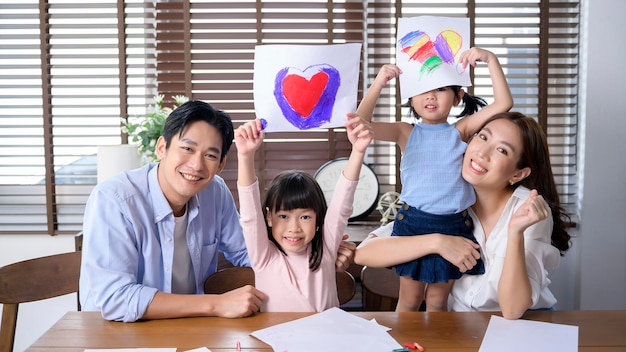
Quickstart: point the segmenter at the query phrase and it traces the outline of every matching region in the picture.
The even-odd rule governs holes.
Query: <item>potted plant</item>
[[[156,141],[161,136],[164,125],[166,119],[172,111],[172,110],[188,101],[188,97],[181,95],[172,96],[175,102],[175,106],[171,108],[163,106],[164,95],[158,95],[154,97],[154,106],[149,106],[145,116],[137,116],[122,120],[122,131],[126,133],[131,137],[131,142],[138,143],[138,152],[142,158],[142,162],[146,163],[158,161],[155,151]]]

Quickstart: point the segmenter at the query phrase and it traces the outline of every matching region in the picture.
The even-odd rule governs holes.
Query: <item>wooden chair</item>
[[[253,269],[249,267],[227,267],[229,268],[222,269],[209,276],[205,281],[204,286],[204,292],[208,294],[222,294],[224,293],[246,285],[255,285],[255,279]]]
[[[19,304],[22,303],[41,300],[78,292],[81,260],[81,252],[71,252],[27,260],[7,265],[0,268],[0,302],[3,306],[2,311],[2,319],[0,327],[0,352],[12,352],[14,343]]]
[[[336,272],[336,281],[337,285],[338,297],[340,305],[348,303],[354,296],[356,292],[356,285],[355,280],[352,274],[347,271],[342,272]]]
[[[76,251],[80,251],[82,250],[83,242],[83,233],[81,230],[74,238],[75,249]]]
[[[74,238],[75,250],[78,251],[82,251],[83,241],[83,232],[81,231],[76,234]],[[81,293],[77,292],[77,310],[81,312],[82,309],[80,301],[80,294]]]
[[[399,288],[399,277],[394,270],[385,268],[377,268],[364,266],[361,273],[361,277],[363,308],[366,311],[394,311],[398,302]]]
[[[204,292],[208,294],[221,294],[246,285],[255,285],[254,271],[249,267],[230,267],[218,271],[207,278],[204,284]],[[338,294],[340,305],[347,303],[353,298],[356,292],[356,284],[354,278],[348,271],[338,273],[336,277]]]
[[[234,265],[227,260],[222,252],[218,252],[218,258],[217,271],[219,271],[223,269],[234,267]]]

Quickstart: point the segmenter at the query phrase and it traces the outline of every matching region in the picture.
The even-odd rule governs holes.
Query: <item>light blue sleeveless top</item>
[[[402,157],[400,168],[402,185],[401,200],[406,203],[420,210],[433,214],[451,214],[460,212],[471,206],[475,201],[475,194],[471,185],[464,180],[461,175],[463,157],[467,144],[461,140],[460,134],[453,124],[446,123],[434,125],[430,124],[418,123],[414,127],[410,135]]]

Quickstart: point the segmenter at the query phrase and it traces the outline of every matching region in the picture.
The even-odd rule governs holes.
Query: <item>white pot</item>
[[[97,156],[97,177],[98,183],[122,171],[140,167],[141,165],[141,158],[138,152],[138,145],[121,144],[117,145],[99,146]]]

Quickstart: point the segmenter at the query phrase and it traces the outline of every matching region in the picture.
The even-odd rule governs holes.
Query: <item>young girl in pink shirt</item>
[[[255,287],[268,296],[261,306],[261,311],[288,312],[319,312],[339,305],[337,294],[335,261],[345,228],[352,211],[353,199],[366,149],[372,140],[371,126],[355,114],[348,114],[348,120],[345,125],[349,139],[353,146],[348,162],[340,177],[331,202],[328,208],[321,188],[312,176],[302,171],[291,170],[280,173],[272,182],[261,205],[259,186],[254,166],[255,152],[262,144],[264,135],[259,119],[242,124],[234,133],[238,156],[238,187],[241,222],[250,261],[255,273]]]

